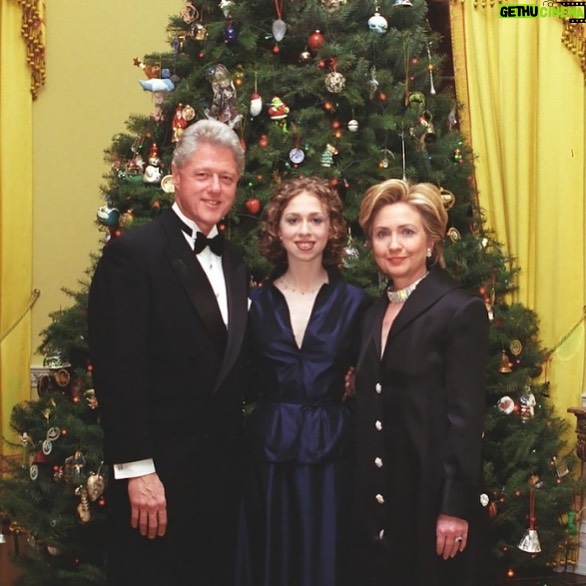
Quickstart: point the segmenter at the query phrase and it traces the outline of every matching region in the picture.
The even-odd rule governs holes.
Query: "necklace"
[[[287,284],[283,278],[281,277],[278,281],[283,288],[293,293],[299,293],[300,295],[313,294],[317,292],[327,281],[325,280],[319,283],[317,287],[304,291],[291,286]]]
[[[425,275],[410,285],[400,290],[393,290],[390,285],[387,289],[387,296],[390,303],[401,303],[405,302],[418,285],[429,273],[428,271]]]

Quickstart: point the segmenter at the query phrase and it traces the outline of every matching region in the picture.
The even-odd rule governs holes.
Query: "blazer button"
[[[376,383],[375,387],[375,391],[377,394],[381,394],[382,390],[382,385],[380,383]]]
[[[384,504],[384,498],[381,494],[377,494],[375,497],[376,500],[378,504]]]
[[[375,423],[375,427],[377,431],[381,431],[383,427],[382,422],[379,420],[378,419]]]
[[[382,468],[383,464],[383,462],[381,458],[380,457],[376,457],[374,461],[376,467],[378,468]]]

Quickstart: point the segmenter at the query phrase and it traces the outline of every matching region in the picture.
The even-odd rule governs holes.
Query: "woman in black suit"
[[[358,541],[357,584],[389,586],[480,586],[483,576],[479,563],[482,552],[483,518],[488,498],[482,494],[481,442],[485,402],[484,387],[488,340],[488,317],[482,300],[465,292],[444,269],[442,243],[448,219],[438,189],[430,184],[409,185],[406,181],[391,179],[369,189],[361,204],[359,220],[373,250],[378,267],[391,283],[381,298],[371,307],[364,321],[361,352],[356,371],[357,407],[357,465],[356,486]]]

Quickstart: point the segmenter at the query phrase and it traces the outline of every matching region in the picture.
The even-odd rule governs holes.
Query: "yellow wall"
[[[103,160],[103,152],[115,134],[124,130],[124,123],[130,114],[148,114],[152,109],[152,93],[143,91],[137,80],[145,78],[141,70],[133,65],[133,57],[143,58],[145,54],[170,50],[165,31],[170,16],[179,13],[184,3],[180,0],[103,0],[97,3],[86,0],[53,0],[47,3],[47,82],[34,105],[33,116],[34,203],[33,216],[33,287],[40,289],[41,295],[32,312],[32,365],[42,364],[42,357],[35,353],[41,341],[39,333],[50,322],[49,313],[71,305],[71,299],[61,292],[62,287],[78,289],[78,281],[90,265],[90,252],[99,250],[101,234],[94,223],[97,208],[105,203],[98,190],[107,167]]]

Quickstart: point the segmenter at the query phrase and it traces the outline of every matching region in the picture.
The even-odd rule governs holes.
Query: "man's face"
[[[175,199],[180,209],[185,215],[196,223],[200,230],[207,235],[211,230],[229,211],[235,199],[238,180],[238,168],[234,155],[229,148],[203,143],[196,150],[192,156],[182,167],[172,166],[172,172],[175,189]]]

